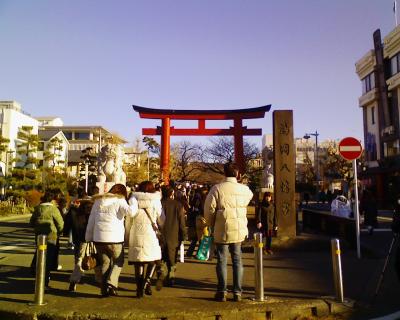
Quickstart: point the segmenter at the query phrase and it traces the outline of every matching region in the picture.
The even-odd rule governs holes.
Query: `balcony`
[[[378,89],[376,88],[373,89],[367,92],[359,98],[359,105],[360,107],[364,107],[372,103],[378,99]]]
[[[400,73],[396,73],[396,74],[390,77],[386,82],[387,86],[388,84],[388,89],[389,91],[394,89],[400,86]]]
[[[399,138],[397,132],[396,128],[393,126],[388,126],[382,130],[380,135],[381,137],[381,141],[384,142],[388,142],[396,140]]]

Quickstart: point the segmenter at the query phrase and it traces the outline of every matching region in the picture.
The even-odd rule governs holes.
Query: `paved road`
[[[168,309],[211,310],[231,309],[237,305],[231,302],[222,305],[212,301],[216,281],[215,272],[215,262],[200,262],[191,258],[178,266],[177,283],[174,288],[165,288],[160,292],[156,292],[152,298],[141,301],[132,298],[135,294],[132,267],[126,264],[121,275],[120,297],[99,300],[99,290],[94,284],[91,276],[86,278],[86,284],[78,286],[78,292],[74,294],[67,293],[69,275],[72,269],[72,251],[64,247],[67,240],[63,239],[60,259],[63,269],[55,273],[51,283],[53,289],[45,296],[52,310],[63,312],[72,306],[88,315],[93,309],[102,311],[127,312],[133,308],[145,312],[157,310],[161,313]],[[334,294],[329,247],[329,239],[310,235],[301,235],[296,241],[276,244],[276,254],[264,258],[264,282],[268,303],[283,302],[289,306],[291,301],[299,305],[298,299],[314,301],[322,296],[330,296]],[[0,307],[7,303],[7,307],[21,310],[33,297],[34,281],[28,270],[34,249],[34,238],[26,218],[18,221],[0,221]],[[359,301],[364,306],[368,305],[374,293],[392,235],[390,231],[375,232],[372,236],[362,232],[363,256],[361,260],[357,259],[355,252],[343,244],[343,268],[345,297]],[[370,319],[400,310],[400,286],[393,269],[394,265],[390,264],[374,305],[363,313],[352,316],[356,319]],[[250,247],[246,246],[244,250],[244,298],[254,297],[254,262]],[[249,304],[248,299],[240,308],[244,310]],[[76,299],[76,297],[85,297],[85,299]],[[228,279],[231,281],[231,272]]]

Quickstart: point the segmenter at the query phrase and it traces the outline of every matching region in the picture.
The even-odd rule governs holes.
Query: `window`
[[[362,80],[362,94],[364,94],[375,88],[375,82],[374,73],[371,73],[368,75],[363,79]]]
[[[393,57],[391,59],[391,77],[399,72],[400,72],[400,52]]]
[[[75,132],[75,140],[90,140],[90,133],[88,132]]]
[[[372,124],[375,124],[375,107],[372,107],[371,110],[371,120]]]
[[[384,155],[385,157],[389,157],[394,156],[399,154],[399,140],[397,140],[395,141],[385,142],[384,145]]]
[[[67,140],[72,140],[72,132],[68,131],[63,131],[63,133],[65,136]]]
[[[38,144],[38,151],[44,151],[44,142],[42,141],[41,140]]]

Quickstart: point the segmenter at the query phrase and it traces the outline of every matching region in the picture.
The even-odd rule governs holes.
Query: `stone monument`
[[[263,151],[263,156],[264,168],[262,176],[262,183],[260,191],[263,193],[265,192],[269,192],[273,193],[274,191],[274,186],[273,165],[273,149],[268,147],[265,147]]]
[[[102,147],[98,157],[98,181],[96,184],[99,188],[99,193],[103,193],[107,192],[115,184],[126,184],[126,176],[122,168],[124,151],[122,146],[113,144],[107,144]]]

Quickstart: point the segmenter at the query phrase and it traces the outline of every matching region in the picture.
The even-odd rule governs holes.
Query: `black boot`
[[[109,290],[109,286],[107,282],[108,281],[103,278],[101,285],[101,296],[104,297],[109,297],[110,295]]]
[[[117,288],[114,287],[110,285],[108,287],[108,292],[110,296],[118,296]]]
[[[101,296],[104,297],[109,297],[109,289],[107,284],[102,284],[101,289]]]
[[[137,263],[139,264],[135,264],[134,269],[135,267],[135,276],[137,288],[136,290],[136,294],[137,298],[142,298],[144,293],[144,286],[145,282],[144,271],[144,264],[140,263],[141,264]]]
[[[149,263],[147,266],[146,272],[146,276],[144,280],[144,284],[145,294],[148,295],[152,295],[151,284],[151,280],[156,268],[156,265],[153,263]]]
[[[144,285],[144,293],[147,295],[152,295],[152,292],[151,285],[150,281],[146,281]]]
[[[144,279],[143,275],[141,275],[136,278],[136,282],[137,286],[136,293],[137,298],[141,298],[143,297],[144,283]]]
[[[71,292],[75,292],[76,290],[76,282],[70,282],[69,287],[69,291]]]

